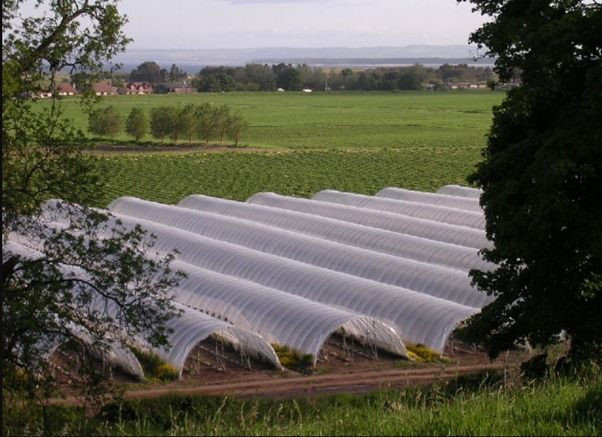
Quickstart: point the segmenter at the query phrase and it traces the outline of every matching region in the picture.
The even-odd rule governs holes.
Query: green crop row
[[[466,184],[466,176],[472,172],[480,158],[480,149],[476,147],[421,147],[396,149],[352,151],[330,150],[247,153],[234,152],[218,153],[166,154],[144,154],[100,157],[105,177],[106,187],[100,194],[94,206],[104,207],[112,200],[121,196],[133,196],[164,203],[176,203],[189,194],[204,194],[228,199],[243,200],[258,192],[271,191],[281,194],[308,197],[323,189],[334,189],[359,193],[372,194],[388,185],[427,191],[433,191],[445,184]]]

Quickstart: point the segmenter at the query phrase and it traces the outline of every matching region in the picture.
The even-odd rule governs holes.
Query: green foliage
[[[93,110],[89,113],[89,131],[95,135],[112,138],[120,132],[122,128],[123,122],[119,113],[113,106],[108,106],[106,107]]]
[[[177,128],[179,135],[187,139],[191,143],[196,131],[196,125],[197,121],[195,112],[196,110],[195,106],[191,104],[190,104],[178,109],[177,116],[178,117],[177,124]]]
[[[177,128],[177,114],[174,107],[162,106],[160,107],[152,108],[150,112],[150,130],[153,137],[160,139],[162,143],[163,143],[166,136],[172,136],[177,139],[178,135]]]
[[[160,67],[156,62],[150,61],[146,61],[139,65],[133,70],[131,72],[129,78],[130,81],[139,82],[149,82],[153,86],[158,84],[159,82],[167,80],[167,72]]]
[[[273,344],[272,345],[282,365],[287,368],[296,371],[306,373],[310,372],[314,365],[314,357],[310,354],[304,354],[285,345]]]
[[[195,124],[195,133],[198,138],[208,143],[210,139],[214,137],[215,133],[215,127],[213,123],[212,117],[213,107],[208,103],[204,103],[196,107],[195,112],[196,123]]]
[[[236,146],[237,146],[242,135],[243,135],[248,131],[249,125],[248,123],[240,111],[238,111],[229,115],[227,122],[227,136],[234,141]]]
[[[602,65],[601,46],[602,6],[596,2],[582,1],[560,2],[486,1],[472,0],[476,9],[494,18],[471,36],[472,41],[486,46],[491,54],[497,56],[496,69],[503,81],[509,79],[517,68],[521,70],[522,86],[509,91],[506,100],[494,110],[494,121],[483,160],[470,180],[485,189],[480,201],[485,209],[488,236],[495,242],[495,249],[485,251],[485,258],[499,265],[495,271],[471,273],[476,285],[497,299],[473,319],[466,331],[473,339],[485,343],[492,357],[522,341],[545,347],[558,341],[559,334],[564,331],[570,340],[572,358],[602,357],[602,289],[599,285],[602,274],[602,215],[599,210],[602,191],[602,126],[599,119],[602,112]]]
[[[125,129],[128,135],[132,136],[137,141],[144,137],[148,131],[148,119],[145,113],[142,109],[138,108],[132,108],[128,117],[125,124]]]
[[[447,362],[440,354],[422,344],[418,343],[419,344],[406,344],[406,348],[408,352],[410,358],[419,362],[444,363]]]
[[[221,143],[223,142],[223,139],[228,131],[229,127],[230,115],[230,110],[227,104],[212,108],[211,117],[212,130]]]
[[[130,348],[140,363],[144,371],[145,377],[149,379],[156,379],[160,381],[173,381],[179,379],[179,372],[172,366],[166,363],[155,353],[148,350],[144,350],[134,347],[130,347]]]
[[[106,392],[107,372],[99,371],[90,359],[113,343],[135,336],[141,336],[154,346],[167,345],[166,321],[178,315],[166,291],[177,284],[181,275],[168,268],[174,255],[150,260],[146,256],[154,241],[140,227],[126,228],[118,222],[110,222],[104,214],[68,203],[60,203],[57,213],[67,224],[65,229],[48,230],[40,220],[42,202],[52,197],[83,204],[90,203],[101,189],[96,158],[82,154],[79,142],[83,136],[63,114],[56,98],[40,107],[23,98],[35,89],[33,84],[49,74],[51,90],[56,72],[67,66],[86,73],[87,78],[98,74],[104,62],[123,49],[128,40],[120,30],[126,19],[119,15],[114,1],[105,0],[46,2],[42,0],[35,2],[45,14],[28,17],[22,1],[3,0],[2,191],[2,234],[3,256],[1,270],[2,286],[2,360],[3,394],[26,395],[15,402],[43,405],[43,434],[48,434],[49,419],[44,399],[53,394],[56,382],[47,356],[54,348],[76,339],[82,344],[78,373],[81,384],[74,388],[88,400],[99,400]],[[92,125],[102,119],[103,134],[111,135],[120,113],[108,106],[95,114]],[[8,237],[12,231],[11,238],[22,238],[38,252],[30,256],[10,248]],[[98,311],[98,300],[106,302],[110,312]],[[77,103],[92,104],[87,99]]]

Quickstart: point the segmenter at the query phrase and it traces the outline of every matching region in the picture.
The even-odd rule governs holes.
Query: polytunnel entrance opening
[[[332,335],[328,339],[321,350],[318,359],[318,364],[322,364],[329,361],[336,360],[351,364],[356,364],[362,362],[373,362],[377,360],[389,361],[393,361],[402,359],[399,355],[380,348],[372,344],[363,343],[352,336],[348,336],[341,332],[337,332]]]
[[[204,380],[213,377],[226,374],[230,375],[252,371],[259,371],[274,370],[273,364],[267,362],[259,359],[252,355],[245,353],[244,350],[234,346],[229,340],[218,334],[213,334],[196,344],[187,357],[184,365],[183,376],[194,377],[202,377]]]
[[[139,369],[129,369],[114,360],[112,362],[107,355],[100,352],[91,350],[90,348],[75,340],[71,340],[60,345],[50,354],[49,358],[50,368],[53,375],[59,385],[65,385],[80,382],[86,383],[82,375],[82,371],[91,372],[104,375],[113,380],[119,382],[127,383],[141,380],[142,376]],[[137,361],[132,367],[138,367]]]

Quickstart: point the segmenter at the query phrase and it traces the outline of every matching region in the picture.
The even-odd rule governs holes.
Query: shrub
[[[419,344],[406,344],[406,348],[408,352],[408,356],[412,359],[419,362],[433,362],[438,363],[447,361],[438,353],[422,344],[418,343]]]
[[[288,348],[286,345],[272,344],[273,347],[282,365],[288,369],[304,373],[310,372],[313,367],[314,357],[310,354],[303,354],[296,350]]]
[[[166,363],[156,354],[150,351],[139,349],[135,347],[130,348],[139,361],[144,371],[145,377],[152,379],[157,379],[163,381],[172,381],[179,378],[179,372],[172,366]]]
[[[162,381],[176,381],[179,377],[179,373],[176,368],[169,364],[165,363],[160,365],[156,368],[154,373],[156,378]]]

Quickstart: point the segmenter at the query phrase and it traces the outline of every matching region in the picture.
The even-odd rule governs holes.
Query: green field
[[[164,105],[200,104],[206,102],[217,104],[228,104],[232,109],[241,110],[250,123],[249,133],[241,140],[243,144],[254,147],[271,147],[292,149],[309,148],[364,148],[438,146],[483,146],[492,118],[491,108],[503,99],[503,92],[476,91],[424,92],[315,93],[311,94],[293,93],[198,93],[187,95],[116,96],[103,98],[97,106],[114,105],[125,118],[133,106],[148,110],[153,107]],[[66,98],[61,101],[65,110],[65,115],[73,120],[76,127],[87,130],[87,116],[83,114],[78,98]],[[131,140],[123,132],[113,140],[120,142]],[[150,135],[143,141],[152,141]]]
[[[165,203],[175,203],[191,193],[204,194],[231,199],[244,200],[256,192],[271,191],[282,194],[308,197],[321,190],[329,188],[373,195],[377,191],[388,186],[395,186],[428,191],[433,191],[445,184],[466,184],[466,176],[471,173],[479,159],[480,147],[439,147],[425,146],[399,149],[379,150],[374,149],[359,151],[328,150],[292,151],[249,153],[232,152],[216,153],[166,154],[142,154],[102,157],[106,186],[95,205],[103,207],[117,197],[128,195]]]
[[[114,105],[125,115],[135,106],[147,108],[162,105],[182,105],[188,102],[200,103],[208,101],[241,109],[250,120],[251,129],[243,144],[264,150],[260,152],[190,153],[183,154],[167,153],[141,153],[101,156],[106,187],[94,202],[95,206],[105,206],[116,197],[129,195],[171,204],[194,192],[240,200],[260,191],[272,191],[287,195],[310,196],[320,190],[328,188],[371,194],[386,186],[395,186],[432,191],[445,184],[454,183],[466,184],[466,178],[474,169],[479,159],[491,121],[491,109],[503,99],[503,93],[484,91],[460,92],[348,93],[315,94],[287,93],[243,93],[106,97],[98,105]],[[87,119],[76,99],[63,99],[65,116],[73,119],[76,126],[85,128]],[[122,135],[116,142],[128,140]]]

